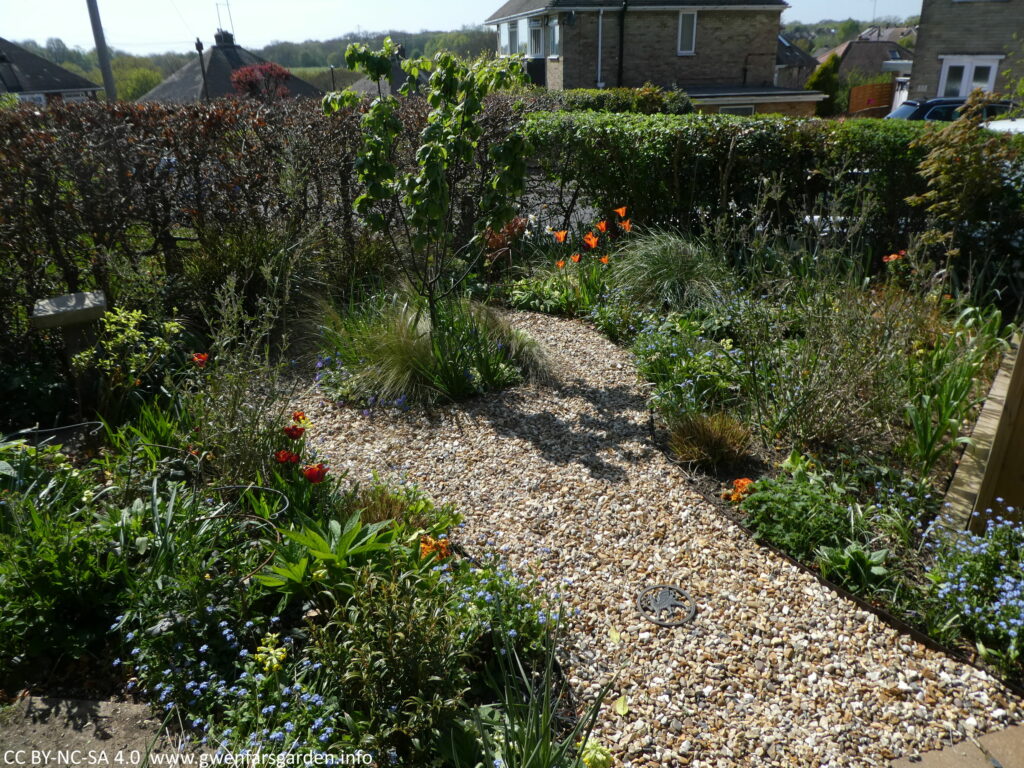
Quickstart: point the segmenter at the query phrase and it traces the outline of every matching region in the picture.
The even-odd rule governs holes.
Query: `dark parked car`
[[[935,98],[927,100],[910,99],[906,101],[887,115],[886,119],[923,120],[940,121],[951,121],[961,116],[960,108],[967,102],[963,98]],[[985,118],[989,120],[1005,113],[1012,107],[1011,101],[998,101],[985,106]]]

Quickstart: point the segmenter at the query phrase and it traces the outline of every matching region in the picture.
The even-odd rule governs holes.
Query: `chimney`
[[[215,45],[219,47],[234,47],[235,45],[233,34],[219,28],[215,34]]]

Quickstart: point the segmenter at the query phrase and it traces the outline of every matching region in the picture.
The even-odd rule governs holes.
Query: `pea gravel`
[[[878,766],[1024,719],[1020,701],[984,673],[917,644],[750,539],[689,488],[684,475],[650,444],[643,386],[639,383],[629,354],[581,322],[527,313],[510,313],[510,320],[545,346],[556,382],[518,388],[428,413],[379,410],[368,413],[328,403],[314,388],[299,402],[314,422],[311,438],[321,460],[359,480],[375,469],[394,480],[415,482],[438,501],[455,502],[467,520],[459,536],[469,548],[501,550],[514,568],[544,577],[549,592],[560,594],[570,618],[567,641],[571,680],[580,694],[593,696],[603,683],[618,673],[594,734],[615,752],[618,766],[743,766]],[[695,596],[696,619],[685,627],[665,629],[644,621],[635,610],[635,595],[642,587],[665,582],[677,584]],[[609,703],[625,695],[629,711],[620,716]]]

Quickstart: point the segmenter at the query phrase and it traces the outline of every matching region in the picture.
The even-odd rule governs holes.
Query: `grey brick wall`
[[[942,66],[941,55],[1000,55],[1007,56],[999,63],[996,91],[1006,91],[1024,72],[1024,0],[976,0],[972,2],[958,2],[954,0],[924,0],[911,77],[910,98],[932,98],[940,95],[938,91]],[[1009,77],[1004,73],[1008,68],[1015,70]],[[1014,40],[1015,33],[1021,39]]]
[[[698,11],[694,55],[677,56],[678,11],[631,11],[626,14],[625,53],[622,86],[636,87],[648,82],[664,87],[714,85],[771,85],[773,80],[780,12],[774,11]],[[599,14],[595,12],[578,12],[571,26],[565,24],[568,15],[562,14],[563,55],[561,60],[548,62],[548,87],[553,88],[592,88],[597,86],[597,49]],[[620,12],[606,12],[604,16],[602,71],[605,88],[618,86]]]

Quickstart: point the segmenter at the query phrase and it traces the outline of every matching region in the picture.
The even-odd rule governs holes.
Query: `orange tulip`
[[[630,232],[632,227],[631,220],[627,219],[623,219],[618,225],[626,232]]]
[[[574,253],[570,258],[574,263],[578,263],[579,262],[581,258],[581,254],[577,253]]]
[[[602,220],[596,224],[598,230],[602,233],[608,232],[607,231],[608,226],[607,221]]]
[[[608,255],[604,255],[598,260],[603,264],[607,264],[609,263],[609,259]]]
[[[561,270],[565,267],[566,262],[564,260],[560,260],[556,262],[556,267]]]
[[[584,236],[583,240],[585,244],[588,248],[593,249],[597,247],[599,240],[597,236],[593,232],[589,232]]]
[[[627,206],[621,207],[613,210],[620,218],[625,218],[627,211]]]
[[[568,232],[567,230],[560,230],[558,231],[554,231],[553,234],[556,242],[560,243],[564,243],[566,239]]]

